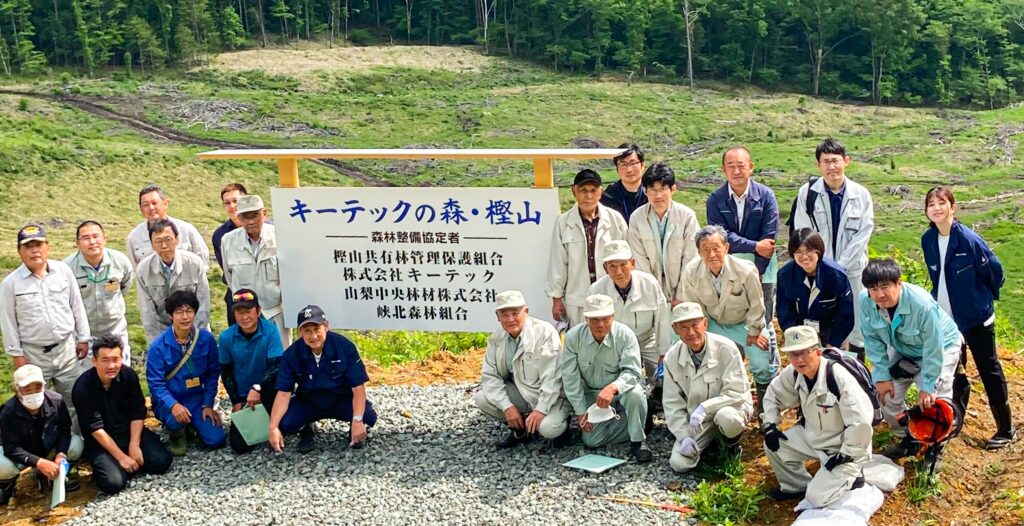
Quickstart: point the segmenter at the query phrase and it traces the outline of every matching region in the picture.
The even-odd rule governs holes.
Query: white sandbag
[[[802,512],[792,524],[796,526],[867,526],[870,518],[883,505],[884,495],[880,490],[869,484],[855,490],[846,491],[835,501],[825,508],[813,508],[805,498],[796,507],[793,511]]]
[[[863,467],[863,474],[866,483],[872,485],[885,492],[892,492],[905,479],[905,468],[897,464],[888,458],[881,455],[873,455],[871,460],[865,463]]]

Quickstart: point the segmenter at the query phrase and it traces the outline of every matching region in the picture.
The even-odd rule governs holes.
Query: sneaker
[[[882,455],[895,461],[906,457],[916,455],[920,449],[921,444],[915,440],[909,435],[906,435],[901,441],[886,448],[882,453]]]
[[[168,448],[173,455],[178,457],[185,456],[187,449],[186,433],[184,429],[177,431],[173,431],[169,433],[169,446]]]
[[[770,498],[776,501],[785,501],[803,499],[807,491],[792,492],[784,491],[779,487],[769,490],[767,494]]]
[[[648,463],[653,459],[653,455],[645,442],[631,442],[631,453],[636,463]]]
[[[517,446],[529,440],[530,435],[525,430],[520,431],[509,429],[509,433],[505,437],[494,444],[495,447],[499,449],[509,449]]]
[[[299,434],[300,438],[296,448],[297,451],[302,454],[306,454],[312,451],[315,447],[315,434],[313,429],[308,425],[299,430]]]

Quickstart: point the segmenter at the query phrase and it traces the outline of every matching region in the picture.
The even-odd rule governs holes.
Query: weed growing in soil
[[[722,481],[716,482],[702,481],[690,497],[690,505],[695,511],[695,515],[702,523],[717,524],[742,524],[756,519],[760,514],[759,503],[766,498],[764,489],[761,485],[755,486],[748,485],[741,476],[733,476]]]
[[[941,494],[943,490],[943,486],[939,478],[938,474],[929,475],[929,467],[927,463],[923,462],[916,462],[915,471],[915,476],[907,487],[906,492],[907,497],[909,501],[916,504]]]

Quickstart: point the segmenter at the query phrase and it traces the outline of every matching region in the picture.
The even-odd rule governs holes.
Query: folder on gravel
[[[565,463],[561,465],[571,468],[584,470],[592,473],[599,474],[625,463],[626,460],[594,454],[587,454]]]
[[[252,410],[247,407],[231,414],[231,420],[248,446],[251,446],[268,441],[269,419],[269,415],[262,404],[257,404]]]

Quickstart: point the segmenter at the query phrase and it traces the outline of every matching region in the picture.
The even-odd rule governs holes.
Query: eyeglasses
[[[154,246],[169,246],[177,243],[173,236],[169,236],[171,237],[166,237],[156,238],[151,241]]]
[[[185,306],[183,307],[179,307],[174,310],[172,314],[175,315],[180,315],[195,314],[196,311],[190,307]]]
[[[805,349],[807,350],[791,351],[787,353],[790,361],[795,360],[802,360],[806,359],[811,351],[810,349]]]
[[[824,159],[818,162],[820,165],[833,166],[837,166],[843,164],[844,159]]]
[[[253,301],[256,299],[254,294],[250,292],[245,292],[243,293],[235,293],[232,297],[233,302],[249,301]]]
[[[617,163],[617,167],[621,169],[630,169],[644,164],[640,161],[631,161],[629,162]]]

